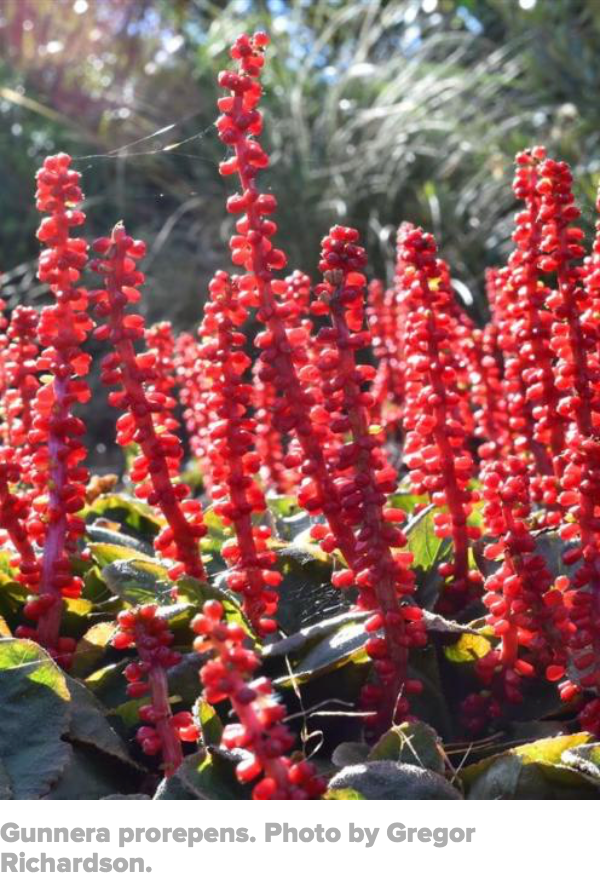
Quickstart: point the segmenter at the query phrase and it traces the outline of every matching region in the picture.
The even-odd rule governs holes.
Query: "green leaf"
[[[243,799],[244,791],[236,780],[234,772],[234,765],[217,754],[207,751],[203,751],[186,758],[174,776],[192,798],[206,800],[226,800]]]
[[[364,645],[368,636],[362,623],[354,622],[345,625],[319,642],[308,652],[304,656],[293,670],[298,683],[304,683],[335,670],[351,662],[360,663],[370,663]]]
[[[116,630],[116,623],[112,622],[101,622],[88,629],[78,642],[71,669],[71,673],[77,678],[84,679],[98,667],[109,649],[109,642]]]
[[[331,578],[334,568],[334,561],[317,546],[313,544],[291,544],[277,550],[277,566],[283,578],[279,591],[279,600],[277,619],[280,629],[289,634],[332,616],[348,610],[351,604],[347,593],[336,590],[331,583]]]
[[[0,643],[0,707],[2,711],[2,723],[0,727],[0,758],[9,781],[9,785],[15,799],[36,799],[47,794],[54,782],[59,778],[70,759],[71,749],[62,738],[68,732],[70,695],[64,675],[47,653],[35,643],[27,640],[3,639]]]
[[[451,556],[452,546],[451,540],[438,538],[435,532],[433,520],[435,508],[430,506],[412,519],[406,526],[407,544],[407,549],[413,556],[412,568],[416,571],[417,596],[419,604],[425,609],[431,610],[438,599],[443,580],[438,572],[438,568],[441,563],[449,560]]]
[[[84,679],[85,684],[101,701],[105,707],[115,708],[126,701],[126,681],[123,675],[124,669],[131,659],[127,657],[117,662],[111,663],[94,671]]]
[[[238,624],[243,628],[257,645],[258,639],[243,612],[236,598],[230,593],[217,585],[201,581],[192,577],[183,577],[178,581],[177,586],[178,599],[193,604],[198,610],[208,600],[217,600],[222,603],[226,621]]]
[[[130,768],[107,757],[101,763],[97,754],[84,746],[75,744],[69,765],[47,798],[53,800],[99,800],[121,792],[126,794],[138,788],[140,776]]]
[[[11,781],[7,771],[2,761],[0,759],[0,801],[9,800],[13,798],[13,794],[11,786]]]
[[[140,551],[117,544],[93,542],[88,545],[93,558],[101,569],[117,561],[129,560],[127,561],[140,560],[152,564],[158,565],[156,559]]]
[[[119,522],[133,529],[137,534],[151,538],[158,532],[162,525],[163,521],[152,507],[126,494],[118,493],[100,495],[94,502],[86,506],[82,513],[85,520],[90,521],[96,517],[102,517]]]
[[[155,553],[152,545],[139,539],[121,532],[117,530],[113,530],[95,523],[87,526],[86,531],[87,535],[94,543],[120,545],[153,558]]]
[[[172,801],[179,800],[195,800],[198,798],[190,789],[186,788],[177,775],[174,775],[169,778],[163,778],[159,784],[157,789],[153,797],[154,800],[168,800]]]
[[[8,626],[13,630],[22,622],[21,610],[27,599],[28,594],[28,590],[21,584],[9,579],[0,583],[0,613]]]
[[[12,554],[5,550],[0,551],[0,585],[2,585],[8,581],[14,581],[17,575],[17,571],[15,567],[11,565],[11,559],[15,556]]]
[[[150,603],[161,603],[170,599],[173,584],[169,579],[166,569],[153,560],[136,558],[130,559],[117,560],[104,566],[102,572],[102,576],[111,591],[128,603],[134,606]]]
[[[299,508],[296,498],[291,496],[267,497],[268,508],[271,514],[273,522],[273,532],[279,539],[289,543],[300,544],[310,542],[309,530],[316,521],[309,513]]]
[[[347,742],[340,743],[333,752],[331,758],[332,764],[339,768],[364,762],[369,757],[369,746],[361,742]]]
[[[599,783],[600,775],[600,747],[599,743],[589,743],[568,749],[562,754],[561,761],[563,764],[574,769],[593,783]]]
[[[194,715],[201,729],[205,746],[216,745],[220,744],[224,727],[214,707],[200,697],[196,703],[194,709]]]
[[[586,733],[543,739],[520,746],[485,759],[462,770],[459,775],[467,790],[467,799],[535,799],[594,798],[594,788],[585,775],[566,764],[562,759],[564,753],[588,742],[590,736]]]
[[[269,495],[267,499],[268,507],[275,517],[288,518],[295,516],[302,512],[296,497],[291,495],[285,496],[275,496]]]
[[[83,583],[82,597],[90,601],[97,607],[99,607],[106,602],[114,599],[106,583],[102,578],[99,566],[91,566],[84,576]]]
[[[410,651],[408,670],[411,678],[420,680],[424,686],[421,695],[413,695],[409,698],[413,715],[422,718],[430,725],[439,732],[444,740],[453,737],[453,724],[450,712],[445,688],[442,680],[437,651],[434,645],[430,642],[426,647]]]
[[[480,634],[465,633],[461,635],[456,642],[448,646],[444,647],[444,654],[449,661],[460,664],[463,663],[472,663],[485,656],[492,648],[492,644],[490,640]]]
[[[462,798],[459,792],[440,775],[432,771],[415,766],[388,760],[366,762],[344,768],[331,779],[328,786],[329,792],[352,788],[368,800],[405,800],[446,799],[457,800]]]
[[[90,622],[89,618],[93,608],[93,604],[87,599],[81,597],[63,600],[62,635],[78,638],[88,629]]]
[[[263,647],[261,655],[265,658],[275,658],[288,655],[301,655],[306,651],[310,649],[324,638],[336,632],[343,626],[352,622],[363,621],[369,617],[369,612],[354,610],[324,620],[302,629],[280,640],[270,643]]]
[[[327,791],[322,798],[325,800],[364,800],[366,799],[362,794],[355,790],[346,788],[344,789]]]
[[[201,547],[203,551],[221,560],[221,548],[231,532],[231,527],[225,525],[222,519],[209,506],[204,513],[204,523],[208,531],[201,541]]]
[[[426,501],[427,501],[426,497],[414,494],[404,490],[400,490],[388,496],[388,506],[400,509],[412,516],[415,508]]]
[[[139,715],[139,709],[143,706],[150,703],[150,696],[144,696],[139,698],[129,699],[110,709],[107,713],[112,717],[117,717],[127,729],[131,729],[142,724]]]
[[[109,724],[106,717],[106,710],[99,700],[80,682],[70,677],[65,677],[71,696],[69,733],[70,740],[94,747],[101,752],[130,765],[134,765],[122,740]]]
[[[443,774],[445,770],[445,755],[437,734],[431,727],[421,722],[407,722],[398,726],[394,726],[380,738],[369,753],[369,760],[392,760],[422,767]]]
[[[200,676],[200,669],[205,660],[203,656],[197,653],[191,653],[182,657],[180,662],[168,669],[167,674],[170,699],[173,709],[177,709],[176,705],[184,705],[188,709],[192,708],[199,697],[201,691]],[[149,703],[149,696],[130,700],[126,696],[124,678],[120,677],[121,683],[115,684],[110,680],[103,696],[104,703],[111,708],[110,713],[113,717],[118,717],[127,730],[141,724],[138,712],[141,706]]]

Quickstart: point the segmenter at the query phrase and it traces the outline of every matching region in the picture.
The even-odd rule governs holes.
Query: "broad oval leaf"
[[[393,727],[382,736],[369,753],[369,760],[391,760],[432,770],[441,774],[445,773],[445,755],[438,736],[434,729],[422,722],[405,722]]]
[[[70,695],[64,674],[46,652],[36,644],[28,640],[2,639],[0,643],[0,707],[2,711],[2,724],[0,728],[0,760],[14,799],[35,799],[46,795],[61,775],[70,760],[72,748],[62,739],[68,732],[70,717]]]

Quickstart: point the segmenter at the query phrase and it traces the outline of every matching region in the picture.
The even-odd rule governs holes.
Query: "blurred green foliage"
[[[223,207],[229,184],[217,175],[216,164],[223,154],[214,132],[217,71],[225,64],[230,41],[242,28],[266,29],[273,37],[265,77],[266,145],[271,150],[272,168],[263,183],[279,197],[280,244],[290,255],[290,267],[314,271],[320,238],[331,223],[347,222],[363,230],[376,274],[385,275],[392,256],[392,233],[403,218],[433,229],[457,279],[468,288],[481,313],[484,267],[506,260],[514,205],[510,189],[513,153],[533,143],[544,142],[551,153],[573,163],[586,226],[591,227],[599,161],[599,2],[595,0],[300,0],[234,0],[228,3],[178,0],[3,0],[0,9],[0,180],[1,191],[0,260],[9,296],[37,301],[44,296],[28,273],[13,267],[36,258],[33,176],[45,153],[68,149],[83,174],[91,235],[105,233],[118,218],[149,243],[147,311],[149,319],[170,318],[181,328],[197,321],[211,272],[228,264],[226,242],[230,229]]]

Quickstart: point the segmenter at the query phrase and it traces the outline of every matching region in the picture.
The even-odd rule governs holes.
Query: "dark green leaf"
[[[204,582],[191,577],[184,577],[177,582],[178,599],[192,604],[198,609],[208,600],[218,600],[222,603],[226,620],[240,625],[257,644],[257,639],[237,600],[233,595],[217,585]]]
[[[435,531],[433,521],[435,509],[431,506],[412,519],[406,526],[407,542],[407,550],[414,556],[412,566],[416,573],[417,594],[418,602],[424,609],[432,610],[439,595],[443,579],[439,576],[438,568],[441,563],[450,560],[452,545],[450,540],[437,538]]]
[[[394,727],[384,734],[369,752],[369,760],[392,760],[422,767],[443,774],[445,770],[445,755],[437,733],[429,726],[421,722],[407,722]]]
[[[587,743],[589,736],[585,733],[577,735],[568,735],[544,739],[517,747],[485,759],[462,770],[459,776],[466,787],[468,799],[536,799],[593,798],[593,787],[585,776],[562,761],[562,755],[567,751]]]
[[[144,503],[125,494],[117,493],[101,495],[84,509],[83,516],[87,521],[93,520],[96,516],[116,521],[129,527],[138,534],[150,538],[156,534],[162,525],[162,521],[154,509]]]
[[[583,744],[564,751],[561,758],[561,762],[565,765],[574,769],[579,772],[589,780],[594,783],[599,783],[600,775],[600,747],[599,743],[592,743],[588,744]]]
[[[116,629],[115,622],[101,622],[88,629],[78,642],[71,671],[74,676],[82,679],[86,677],[98,667],[106,654],[110,640]]]
[[[185,759],[175,776],[184,787],[194,798],[205,800],[225,800],[242,799],[244,794],[243,789],[237,783],[232,764],[207,751],[202,751]]]
[[[106,759],[101,763],[97,754],[81,745],[75,745],[70,763],[60,779],[47,798],[53,800],[98,800],[121,792],[126,793],[137,789],[139,782],[139,775],[134,773],[128,766]]]
[[[11,785],[11,781],[7,771],[1,759],[0,762],[0,801],[9,800],[13,798],[13,794]]]
[[[339,768],[364,762],[369,757],[369,746],[361,742],[343,742],[333,751],[331,759],[333,765]]]
[[[154,550],[152,545],[137,538],[115,530],[112,530],[95,523],[86,527],[87,536],[95,543],[119,545],[154,558]]]
[[[103,753],[129,764],[133,763],[122,740],[109,724],[106,717],[106,710],[99,700],[81,683],[71,677],[65,677],[71,695],[69,734],[70,740],[94,747]]]
[[[288,655],[297,656],[310,649],[324,638],[334,633],[348,623],[362,621],[369,617],[369,612],[353,610],[324,620],[294,633],[287,637],[264,646],[262,652],[263,658],[275,658]]]
[[[457,800],[462,798],[459,792],[439,774],[420,767],[392,761],[385,760],[367,762],[345,767],[333,777],[329,783],[329,791],[353,789],[361,794],[368,800],[405,800],[446,799]]]
[[[150,603],[160,603],[169,602],[173,585],[168,577],[166,569],[159,564],[149,559],[126,559],[113,561],[102,568],[102,576],[111,591],[128,603],[135,606]]]
[[[283,577],[279,592],[279,601],[277,620],[281,629],[289,634],[332,616],[348,610],[350,605],[349,597],[332,586],[331,579],[335,562],[316,545],[309,543],[288,545],[277,550],[277,566]]]
[[[95,542],[89,544],[88,548],[91,552],[93,558],[101,569],[117,561],[130,560],[140,560],[152,564],[159,565],[155,558],[134,549],[117,544]]]
[[[9,779],[9,785],[15,799],[35,799],[45,795],[60,776],[70,760],[71,748],[62,738],[68,732],[70,695],[64,674],[41,647],[27,640],[3,639],[0,643],[0,706],[2,714],[0,729],[0,760]]]
[[[361,663],[369,662],[364,646],[368,636],[362,623],[354,622],[345,625],[319,642],[308,652],[304,656],[293,670],[299,684],[305,682],[337,669],[350,662]]]
[[[201,729],[205,746],[216,745],[220,744],[224,727],[214,707],[199,697],[194,708],[194,714]]]

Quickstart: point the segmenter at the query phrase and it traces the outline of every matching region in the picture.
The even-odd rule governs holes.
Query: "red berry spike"
[[[126,610],[118,615],[118,630],[112,640],[113,647],[120,650],[135,648],[139,659],[128,664],[123,673],[128,682],[127,693],[132,699],[150,695],[150,702],[139,707],[138,715],[144,724],[137,730],[136,738],[143,752],[151,756],[161,753],[164,776],[169,778],[177,771],[183,759],[182,742],[192,742],[198,740],[198,731],[191,714],[187,712],[171,713],[167,671],[181,661],[182,655],[171,648],[173,637],[158,607],[154,603]]]
[[[367,263],[366,251],[358,244],[359,234],[353,228],[334,226],[323,240],[320,268],[325,280],[315,290],[318,305],[324,307],[331,320],[331,328],[322,328],[317,335],[320,353],[321,387],[325,421],[338,439],[331,462],[332,475],[339,490],[343,519],[356,534],[356,549],[347,569],[336,572],[332,581],[337,588],[357,585],[358,606],[373,613],[367,623],[370,634],[366,647],[382,686],[379,702],[373,689],[367,689],[364,696],[369,728],[383,731],[395,721],[402,721],[408,714],[408,650],[426,645],[426,632],[421,610],[414,604],[403,606],[401,601],[414,593],[414,574],[409,568],[411,556],[402,550],[406,544],[405,534],[397,526],[402,513],[387,506],[387,495],[396,491],[397,471],[388,464],[382,448],[383,434],[372,428],[370,414],[376,402],[366,387],[375,378],[372,366],[356,363],[355,354],[370,344],[370,334],[364,327],[366,282],[363,272]]]
[[[179,481],[179,470],[184,451],[176,431],[178,424],[171,412],[176,402],[172,395],[173,379],[167,375],[168,348],[173,346],[165,327],[149,332],[148,340],[156,347],[140,354],[136,352],[135,343],[146,335],[142,316],[127,311],[128,305],[137,303],[141,297],[139,288],[146,278],[135,265],[145,254],[145,244],[129,237],[120,223],[114,229],[110,238],[97,240],[93,247],[100,256],[92,264],[92,269],[104,277],[105,288],[91,293],[96,316],[105,321],[95,332],[95,338],[109,342],[113,350],[102,360],[102,383],[119,387],[108,398],[111,405],[125,411],[117,421],[117,442],[122,445],[136,443],[142,452],[132,462],[131,478],[137,486],[136,495],[161,511],[168,524],[154,540],[157,551],[175,562],[169,571],[170,578],[176,579],[185,574],[200,579],[206,579],[206,572],[202,561],[199,541],[206,533],[201,504],[190,497],[189,486]]]
[[[466,524],[477,496],[470,486],[476,468],[467,445],[467,404],[458,380],[459,368],[456,355],[460,352],[458,313],[444,268],[437,258],[434,237],[409,224],[403,224],[399,232],[395,283],[408,308],[404,328],[404,357],[407,365],[404,426],[406,435],[404,460],[409,470],[409,481],[415,493],[430,495],[431,501],[444,510],[435,514],[435,528],[438,536],[452,538],[455,558],[438,611],[457,613],[479,594],[479,574],[469,569],[469,541],[479,537],[478,529]]]
[[[326,788],[325,781],[318,775],[313,764],[307,761],[296,762],[285,755],[293,748],[294,739],[283,721],[287,711],[273,693],[272,683],[265,678],[253,678],[261,661],[254,651],[245,647],[246,632],[237,624],[225,622],[222,604],[214,600],[205,603],[202,613],[193,620],[192,627],[196,634],[195,647],[200,652],[214,651],[211,658],[203,667],[200,674],[204,699],[212,705],[228,699],[239,722],[225,727],[222,738],[223,745],[230,749],[239,748],[245,755],[236,768],[237,779],[244,784],[255,782],[252,796],[254,800],[296,800],[321,798]]]
[[[257,140],[263,129],[263,119],[258,106],[263,91],[259,80],[264,64],[264,50],[268,40],[264,35],[241,35],[232,46],[231,55],[238,63],[238,72],[224,70],[219,75],[218,84],[231,94],[217,101],[221,114],[216,123],[220,140],[233,152],[233,156],[219,166],[223,176],[237,175],[241,190],[227,200],[227,212],[240,216],[236,223],[237,234],[230,239],[233,263],[246,271],[239,279],[239,299],[242,306],[258,308],[257,317],[266,329],[255,341],[261,350],[258,380],[273,387],[276,394],[273,404],[273,426],[280,435],[292,433],[297,437],[299,452],[293,458],[304,477],[300,485],[299,501],[311,514],[324,513],[339,548],[348,560],[354,554],[354,535],[341,518],[337,490],[328,472],[323,445],[324,432],[311,419],[311,407],[316,403],[315,396],[306,385],[306,371],[309,366],[305,348],[298,345],[286,324],[286,318],[299,308],[286,283],[276,279],[276,273],[286,266],[286,255],[271,242],[278,226],[269,218],[276,210],[276,197],[259,191],[256,181],[259,171],[268,166],[268,157]]]
[[[48,213],[37,231],[38,238],[46,246],[39,259],[38,279],[48,284],[55,299],[54,305],[42,309],[37,330],[41,350],[36,369],[52,375],[52,382],[38,388],[34,405],[34,415],[27,442],[35,447],[28,476],[39,496],[27,529],[43,547],[39,592],[46,608],[37,616],[36,639],[65,665],[69,664],[70,656],[65,638],[59,648],[62,599],[78,597],[82,581],[71,573],[70,557],[84,531],[84,523],[78,515],[84,504],[88,473],[82,464],[87,452],[82,440],[85,430],[84,422],[72,413],[74,404],[87,402],[91,394],[85,379],[92,358],[81,349],[94,325],[87,314],[87,293],[78,284],[88,258],[88,246],[84,239],[69,236],[72,229],[83,224],[86,216],[77,206],[83,201],[79,173],[70,168],[71,156],[62,153],[46,159],[37,174],[36,204],[39,211]]]

